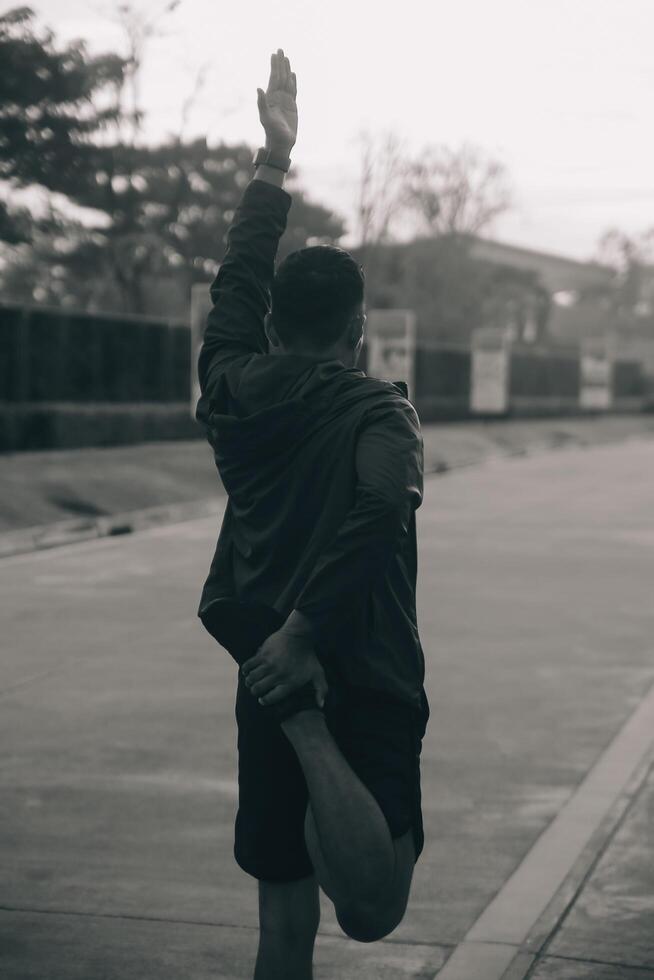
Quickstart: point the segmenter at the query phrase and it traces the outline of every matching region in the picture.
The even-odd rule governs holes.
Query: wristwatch
[[[260,147],[253,161],[254,166],[266,165],[283,171],[288,173],[291,163],[290,156],[284,156],[281,152],[268,149],[264,147]]]

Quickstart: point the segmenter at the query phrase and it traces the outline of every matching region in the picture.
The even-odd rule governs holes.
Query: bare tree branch
[[[185,129],[190,115],[205,84],[207,75],[212,63],[208,59],[199,68],[196,74],[193,86],[182,105],[179,135],[178,138],[180,143],[182,141]]]
[[[362,130],[357,140],[361,147],[361,168],[357,196],[356,208],[358,221],[358,235],[362,252],[369,247],[388,241],[391,236],[393,221],[401,213],[407,164],[403,151],[402,140],[391,130],[376,137],[367,130]]]
[[[505,167],[499,162],[485,157],[481,150],[469,144],[465,144],[456,151],[441,145],[427,146],[417,159],[409,164],[405,187],[404,202],[407,208],[416,213],[429,233],[436,236],[452,234],[461,235],[475,235],[488,227],[496,217],[510,208],[511,198]]]

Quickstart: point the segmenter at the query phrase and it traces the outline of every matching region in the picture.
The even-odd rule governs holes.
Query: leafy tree
[[[0,53],[12,70],[4,72],[0,84],[0,175],[13,186],[40,185],[83,209],[84,221],[74,217],[72,208],[51,206],[41,221],[29,220],[29,212],[0,207],[0,239],[12,247],[2,274],[5,297],[96,309],[186,315],[190,284],[212,278],[224,254],[228,227],[252,171],[253,148],[243,144],[209,147],[204,139],[186,140],[180,135],[154,147],[138,141],[142,112],[138,100],[138,75],[143,59],[143,45],[155,28],[154,22],[141,23],[128,5],[123,5],[129,44],[127,60],[113,54],[89,59],[81,42],[58,48],[50,31],[37,31],[29,8],[16,9],[0,19]],[[342,220],[294,189],[294,200],[279,257],[312,241],[336,242],[344,233]],[[173,0],[162,10],[164,15],[176,6]]]
[[[252,170],[253,149],[247,145],[209,147],[203,138],[185,143],[174,141],[156,147],[115,145],[97,148],[94,166],[69,196],[75,203],[104,217],[91,226],[66,222],[54,213],[43,233],[35,236],[31,250],[24,250],[5,273],[5,289],[16,295],[16,290],[37,288],[40,302],[137,312],[186,316],[191,286],[195,282],[207,282],[213,277],[224,254],[228,229]],[[295,190],[287,230],[280,245],[279,258],[310,241],[334,242],[345,233],[342,221],[321,205],[312,203]],[[31,257],[42,273],[24,278]],[[58,275],[42,275],[51,267],[56,267]]]
[[[0,242],[5,242],[12,246],[31,241],[32,236],[32,217],[29,209],[11,206],[6,202],[0,200]]]
[[[34,15],[30,7],[14,8],[0,17],[0,60],[3,66],[0,76],[0,178],[14,186],[40,185],[50,190],[67,194],[75,188],[79,179],[86,179],[95,148],[98,134],[117,121],[118,110],[110,95],[121,84],[126,62],[114,53],[90,57],[81,41],[57,48],[52,31],[38,31],[33,23]]]
[[[117,123],[119,115],[114,96],[122,84],[126,62],[115,53],[90,57],[81,41],[57,46],[52,31],[36,28],[33,11],[28,7],[17,7],[0,16],[0,57],[3,67],[0,77],[0,181],[10,196],[17,189],[39,186],[49,192],[69,194],[86,175],[99,139]],[[2,272],[4,298],[33,299],[39,281],[52,282],[51,266],[61,273],[59,250],[68,254],[70,246],[61,247],[61,237],[84,232],[82,228],[50,206],[45,216],[36,219],[29,209],[4,200],[0,202],[0,242],[5,243]],[[30,280],[35,284],[28,290]]]

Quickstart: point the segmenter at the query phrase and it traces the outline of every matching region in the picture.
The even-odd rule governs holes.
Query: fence
[[[492,384],[501,389],[503,408],[492,411],[473,410],[474,367],[475,349],[456,345],[418,346],[416,350],[416,389],[415,406],[422,421],[459,420],[483,417],[531,417],[585,414],[595,411],[636,412],[654,409],[654,378],[647,375],[641,362],[617,357],[606,362],[604,401],[586,404],[582,398],[586,381],[582,372],[583,360],[581,352],[577,347],[541,347],[507,344],[503,351],[497,350],[498,359],[506,358],[505,371],[496,371]]]
[[[470,416],[471,353],[469,348],[457,345],[424,345],[415,347],[415,368],[416,390],[415,403],[419,416],[426,421],[456,419]]]
[[[558,351],[538,348],[517,347],[510,350],[508,381],[508,402],[510,414],[518,415],[545,415],[573,413],[579,409],[581,378],[579,352],[572,349]]]
[[[0,450],[106,445],[166,439],[193,438],[202,435],[190,411],[192,366],[191,334],[187,324],[137,317],[112,316],[0,305]],[[522,345],[507,348],[505,416],[581,413],[582,357],[576,348],[538,348]],[[413,366],[416,408],[423,422],[478,417],[471,409],[473,353],[466,345],[417,344]],[[610,364],[608,406],[613,411],[639,411],[653,403],[652,383],[638,361],[617,359]],[[366,371],[369,352],[365,343],[358,366]]]
[[[191,438],[199,433],[189,411],[190,344],[187,324],[159,321],[152,318],[111,316],[44,309],[1,306],[0,311],[0,450],[119,444],[173,438]]]

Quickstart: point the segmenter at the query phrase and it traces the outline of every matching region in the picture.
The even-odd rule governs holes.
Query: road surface
[[[344,938],[326,899],[316,949],[315,980],[436,977],[446,980],[630,980],[654,975],[654,884],[651,859],[654,782],[650,775],[654,744],[654,442],[636,439],[620,445],[550,451],[525,459],[491,460],[478,467],[426,478],[424,503],[418,512],[419,562],[418,614],[432,714],[423,749],[423,803],[426,839],[405,921],[386,941],[365,946]],[[1,794],[0,975],[6,980],[155,980],[242,980],[251,976],[257,938],[256,883],[237,868],[231,850],[236,799],[235,664],[203,631],[194,613],[220,522],[207,518],[129,536],[92,541],[0,561],[0,593],[3,597],[0,741],[3,747]]]

